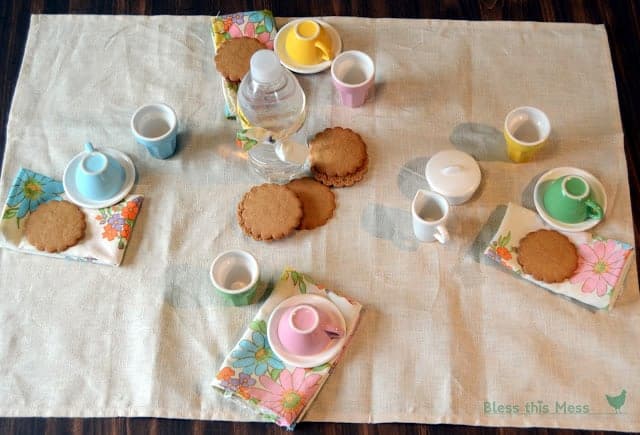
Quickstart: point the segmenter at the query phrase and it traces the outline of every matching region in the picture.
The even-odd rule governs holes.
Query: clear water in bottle
[[[259,127],[271,131],[271,139],[257,144],[248,151],[248,160],[251,167],[259,174],[271,182],[286,182],[305,172],[305,162],[300,162],[299,156],[307,154],[305,137],[300,132],[306,116],[306,99],[303,91],[294,75],[282,66],[272,50],[260,50],[251,57],[250,70],[242,80],[238,90],[238,116],[243,128]],[[295,155],[295,159],[286,160],[287,155]]]

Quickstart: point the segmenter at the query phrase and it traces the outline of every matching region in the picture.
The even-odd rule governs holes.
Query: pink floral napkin
[[[255,38],[264,44],[269,49],[273,49],[273,44],[277,31],[274,18],[271,11],[267,10],[243,12],[219,16],[211,17],[211,32],[213,40],[215,53],[225,40],[246,36]],[[236,104],[238,84],[221,77],[222,83],[222,87],[225,100],[225,117],[233,119],[236,115]]]
[[[16,177],[11,188],[0,219],[0,247],[26,253],[113,266],[118,266],[122,261],[143,200],[143,195],[129,195],[122,201],[110,207],[95,209],[81,208],[86,218],[85,237],[77,244],[60,253],[50,253],[38,250],[29,243],[24,236],[24,223],[28,216],[41,204],[49,201],[67,199],[61,182],[41,174],[22,168]]]
[[[360,303],[356,302],[314,283],[308,276],[294,270],[286,269],[270,295],[238,343],[223,362],[212,385],[223,392],[225,396],[238,401],[253,410],[264,419],[291,429],[301,420],[334,368],[338,363],[357,327],[362,307]],[[313,368],[304,368],[288,365],[281,361],[273,352],[267,338],[267,322],[274,309],[286,298],[303,293],[318,294],[331,300],[344,316],[346,324],[346,339],[342,350],[329,362]]]
[[[585,232],[563,232],[576,246],[579,254],[578,267],[573,276],[563,282],[551,284],[536,280],[530,275],[524,273],[517,260],[517,246],[520,239],[530,232],[547,227],[535,211],[510,203],[498,230],[485,251],[486,255],[522,277],[555,293],[563,295],[597,309],[612,309],[616,300],[622,291],[626,274],[633,261],[634,248],[629,244],[619,241],[605,238]]]

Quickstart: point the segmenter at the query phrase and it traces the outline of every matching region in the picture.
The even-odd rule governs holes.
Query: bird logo
[[[619,395],[615,396],[610,396],[606,394],[605,395],[608,402],[611,407],[614,408],[616,414],[620,412],[620,410],[624,404],[626,399],[626,391],[624,388]]]

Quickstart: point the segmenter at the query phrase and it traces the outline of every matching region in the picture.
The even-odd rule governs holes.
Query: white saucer
[[[64,171],[63,180],[63,185],[66,195],[70,201],[82,207],[94,209],[108,207],[120,201],[129,193],[133,186],[135,179],[135,168],[131,159],[125,154],[117,150],[109,148],[101,148],[100,151],[107,155],[112,157],[118,161],[124,169],[125,173],[125,180],[120,190],[111,197],[103,200],[95,200],[85,197],[78,191],[75,179],[75,175],[79,163],[81,159],[85,154],[84,152],[77,155],[70,161]]]
[[[569,232],[578,232],[588,230],[601,222],[605,215],[607,206],[607,198],[604,187],[598,179],[588,172],[578,168],[570,167],[559,167],[550,170],[542,175],[536,183],[534,190],[534,202],[537,211],[544,221],[556,229]],[[590,186],[592,198],[602,207],[603,215],[602,219],[596,219],[592,218],[580,223],[568,224],[555,219],[548,214],[544,208],[543,196],[551,182],[558,178],[567,175],[578,175],[585,179]]]
[[[288,32],[292,30],[295,23],[309,19],[304,18],[291,21],[281,28],[276,35],[274,42],[274,50],[282,63],[285,67],[294,72],[304,74],[310,74],[322,71],[330,67],[332,60],[325,61],[315,65],[305,65],[297,63],[288,56],[285,46],[286,37]],[[334,58],[342,51],[342,42],[336,29],[326,22],[320,20],[316,20],[325,30],[331,39],[333,54]]]
[[[274,353],[284,362],[290,365],[303,368],[309,368],[319,366],[333,359],[340,351],[343,347],[347,337],[345,319],[335,304],[325,297],[314,294],[299,294],[286,299],[277,306],[272,313],[268,321],[267,330],[267,334],[270,346]],[[316,307],[325,313],[345,331],[343,337],[330,341],[328,347],[321,352],[313,355],[305,356],[296,355],[287,351],[280,342],[277,332],[278,323],[281,316],[288,308],[302,303],[306,303]]]

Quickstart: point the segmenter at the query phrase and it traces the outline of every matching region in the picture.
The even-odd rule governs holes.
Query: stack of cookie
[[[257,240],[272,240],[284,238],[298,229],[313,229],[323,225],[332,217],[336,206],[334,194],[329,187],[343,187],[350,186],[362,180],[368,168],[368,158],[366,145],[359,134],[348,128],[334,127],[323,130],[310,141],[310,156],[313,178],[296,179],[285,185],[265,184],[254,187],[244,195],[237,208],[237,215],[240,226],[246,234]]]
[[[335,187],[343,187],[350,186],[362,180],[368,168],[368,157],[366,145],[359,134],[348,128],[332,127],[317,134],[310,142],[310,154],[311,170],[314,178],[325,185]]]
[[[237,208],[237,215],[239,223],[244,232],[256,240],[275,240],[283,238],[291,234],[297,229],[311,229],[324,225],[333,215],[335,208],[335,198],[333,193],[329,188],[310,178],[303,178],[294,180],[285,185],[267,183],[254,187],[244,195]]]

